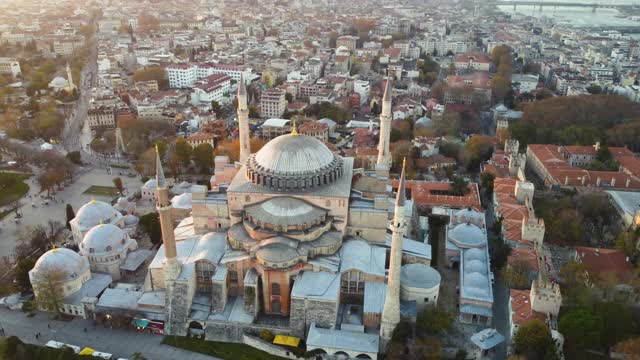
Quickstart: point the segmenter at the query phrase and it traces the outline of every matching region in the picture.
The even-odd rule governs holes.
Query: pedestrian
[[[50,324],[49,323],[48,325],[47,325],[50,330],[51,328]]]
[[[87,333],[87,329],[85,326],[84,331],[86,333]]]

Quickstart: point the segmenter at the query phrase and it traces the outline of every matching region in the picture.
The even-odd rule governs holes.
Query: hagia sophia
[[[79,253],[64,248],[52,249],[40,257],[30,275],[37,298],[51,279],[51,272],[59,272],[55,280],[62,292],[62,312],[86,318],[107,315],[128,314],[162,334],[203,337],[209,340],[241,342],[246,332],[264,329],[305,339],[308,350],[319,349],[331,355],[340,352],[353,357],[377,359],[379,351],[401,319],[414,319],[419,310],[438,302],[441,275],[431,266],[431,246],[417,239],[417,210],[405,190],[404,167],[395,189],[390,182],[391,85],[387,81],[383,99],[377,162],[373,172],[354,167],[354,159],[337,155],[318,139],[293,132],[275,138],[254,154],[250,148],[246,89],[241,79],[238,94],[238,116],[240,143],[240,159],[211,178],[211,190],[201,185],[191,185],[188,196],[183,192],[171,193],[158,154],[154,194],[164,242],[155,253],[140,249],[128,230],[137,224],[137,218],[120,210],[127,207],[123,200],[113,206],[93,200],[81,208],[71,223],[73,236],[80,249]],[[479,310],[484,321],[489,321],[492,297],[483,213],[471,209],[454,214],[447,230],[452,239],[447,245],[447,261],[459,261],[469,272],[462,277],[464,295],[472,299],[464,309],[471,320]],[[143,284],[117,282],[128,273],[142,273]]]

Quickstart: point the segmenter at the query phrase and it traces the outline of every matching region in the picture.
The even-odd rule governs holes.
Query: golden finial
[[[293,136],[299,135],[297,131],[296,121],[294,118],[292,128],[291,135],[295,135]]]
[[[156,154],[159,154],[159,150],[158,143],[157,144],[156,142],[155,147]]]
[[[96,202],[96,201],[92,195],[91,197],[90,204],[95,204]]]
[[[406,161],[406,157],[403,157],[403,169],[405,167]]]
[[[57,248],[54,243],[52,246],[52,252],[55,253],[59,250]]]

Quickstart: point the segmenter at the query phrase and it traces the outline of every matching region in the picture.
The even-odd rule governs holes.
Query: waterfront
[[[598,8],[594,13],[592,8],[583,7],[585,8],[554,6],[544,6],[541,11],[538,6],[528,5],[518,5],[515,10],[512,5],[502,5],[497,8],[507,14],[518,14],[526,16],[531,16],[540,18],[545,17],[551,19],[556,23],[561,24],[565,24],[578,27],[625,26],[636,26],[640,27],[640,21],[634,21],[628,18],[618,17],[622,14],[616,9]],[[630,2],[619,2],[613,1],[613,3],[626,4]]]

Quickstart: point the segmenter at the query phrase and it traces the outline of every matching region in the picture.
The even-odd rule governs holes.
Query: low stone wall
[[[259,338],[254,337],[244,334],[243,339],[244,344],[245,344],[273,355],[285,358],[292,359],[299,359],[294,354],[279,346],[266,342]]]
[[[216,341],[240,343],[244,343],[244,335],[247,333],[259,334],[261,330],[265,329],[270,331],[274,334],[287,335],[292,335],[292,330],[288,328],[256,324],[246,324],[221,321],[207,321],[205,328],[205,340]]]

